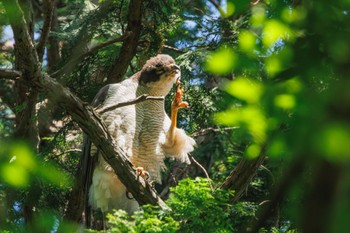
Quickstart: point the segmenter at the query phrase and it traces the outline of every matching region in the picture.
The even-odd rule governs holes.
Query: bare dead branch
[[[36,48],[40,63],[41,61],[42,63],[44,53],[45,45],[48,39],[50,30],[51,28],[52,19],[53,11],[53,7],[52,0],[44,0],[43,3],[44,17],[45,15],[43,27],[42,29],[40,38]]]
[[[135,99],[128,101],[120,103],[119,103],[100,109],[98,105],[96,108],[96,112],[100,114],[102,114],[106,112],[111,111],[117,108],[126,106],[135,104],[148,100],[164,101],[164,97],[160,96],[150,96],[146,94],[140,96]]]
[[[180,53],[185,53],[185,51],[168,45],[163,45],[162,48],[166,49]]]

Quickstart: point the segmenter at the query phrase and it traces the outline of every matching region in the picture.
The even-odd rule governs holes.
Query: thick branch
[[[114,62],[114,64],[108,76],[107,83],[116,83],[120,81],[125,73],[133,57],[135,56],[137,47],[141,32],[142,4],[142,0],[131,0],[129,4],[128,17],[128,24],[126,30],[126,32],[132,33],[124,42],[121,48],[118,56]]]
[[[124,151],[117,147],[113,139],[99,117],[89,105],[85,104],[77,97],[66,88],[65,88],[55,80],[46,75],[45,78],[41,79],[40,85],[47,95],[50,100],[54,102],[59,106],[63,108],[71,115],[73,120],[78,123],[82,129],[90,138],[94,144],[103,153],[101,153],[105,160],[109,163],[128,190],[141,205],[148,204],[158,205],[164,209],[169,209],[166,205],[160,198],[152,186],[138,176],[132,164],[127,158]]]
[[[258,169],[262,164],[265,159],[266,155],[266,149],[264,146],[261,150],[261,152],[258,157],[252,160],[246,158],[242,158],[242,159],[220,187],[218,188],[225,189],[230,189],[235,191],[235,195],[229,200],[233,203],[239,200],[244,193],[251,181],[254,177],[255,176]]]

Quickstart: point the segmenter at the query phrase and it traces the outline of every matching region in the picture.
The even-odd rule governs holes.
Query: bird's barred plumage
[[[165,157],[173,157],[183,162],[189,163],[188,153],[192,151],[195,144],[194,140],[190,137],[181,129],[175,129],[175,135],[174,140],[170,140],[167,136],[170,127],[171,121],[164,110],[164,101],[148,100],[136,104],[122,107],[103,113],[101,117],[106,125],[109,132],[115,140],[117,145],[124,151],[136,167],[140,166],[149,172],[152,180],[160,183],[161,179],[161,172],[165,167],[164,161]],[[110,84],[101,89],[93,101],[93,106],[98,106],[107,107],[119,103],[129,101],[143,94],[147,94],[153,96],[166,96],[179,76],[179,69],[172,58],[167,55],[159,55],[147,61],[142,70],[131,77],[118,84]],[[111,167],[105,162],[101,155],[98,155],[97,162],[93,169],[92,183],[89,189],[89,203],[94,208],[100,208],[104,213],[113,209],[123,209],[130,213],[138,209],[138,203],[127,196],[127,191],[124,185],[121,183]],[[98,154],[95,147],[91,146],[91,155]]]

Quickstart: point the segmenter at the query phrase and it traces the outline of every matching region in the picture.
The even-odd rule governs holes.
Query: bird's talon
[[[184,92],[184,88],[180,86],[180,81],[177,81],[177,90],[175,94],[174,101],[173,99],[172,107],[175,109],[186,108],[190,105],[186,102],[183,102],[182,100],[182,96]]]
[[[146,170],[145,171],[143,167],[137,167],[136,170],[137,174],[146,180],[146,181],[149,180],[150,176],[148,172]]]

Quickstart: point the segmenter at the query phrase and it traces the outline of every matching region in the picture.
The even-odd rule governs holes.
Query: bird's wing
[[[130,155],[132,153],[128,153],[132,147],[132,141],[135,125],[135,106],[132,105],[128,106],[117,108],[101,113],[101,117],[111,135],[116,141],[117,145]],[[92,102],[92,106],[96,108],[103,109],[110,107],[116,104],[128,101],[136,98],[137,83],[131,79],[127,79],[120,83],[107,85],[100,90]],[[101,165],[106,169],[112,171],[112,168],[99,156],[99,151],[93,144],[87,135],[84,135],[84,139],[82,161],[81,165],[83,170],[83,176],[82,174],[84,188],[86,219],[86,223],[90,223],[90,211],[91,207],[88,203],[89,192],[92,181],[93,173],[97,165],[97,164]]]
[[[92,143],[88,135],[84,133],[84,137],[82,151],[81,165],[82,173],[82,180],[81,182],[83,186],[84,195],[85,217],[85,222],[88,228],[90,227],[91,219],[91,208],[88,203],[88,196],[90,185],[91,187],[93,173],[98,159],[98,155],[99,151]],[[109,89],[111,88],[111,85],[106,85],[100,90],[93,100],[91,106],[96,107],[101,106],[106,100],[108,96]]]

